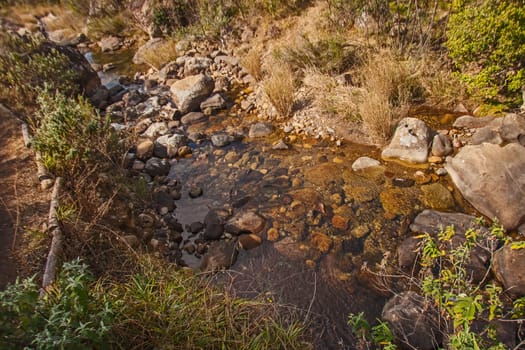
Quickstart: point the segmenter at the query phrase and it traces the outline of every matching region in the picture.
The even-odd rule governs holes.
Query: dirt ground
[[[35,266],[39,266],[40,262],[34,261],[36,257],[32,252],[31,240],[28,236],[33,235],[42,230],[42,226],[46,221],[50,192],[41,190],[36,175],[36,168],[32,151],[26,148],[23,143],[20,122],[15,118],[0,113],[0,290],[4,289],[7,284],[14,281],[17,276],[24,276],[34,272]],[[43,238],[40,233],[39,241]]]

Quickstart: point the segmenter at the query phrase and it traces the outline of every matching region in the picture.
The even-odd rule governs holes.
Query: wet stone
[[[411,179],[399,178],[396,178],[392,179],[392,184],[397,187],[403,187],[401,188],[407,187],[411,187],[414,185],[415,181]]]
[[[318,250],[323,253],[325,253],[329,251],[332,245],[332,239],[328,236],[325,234],[317,232],[313,232],[311,236],[310,241],[310,245],[314,248]]]
[[[175,205],[172,197],[169,193],[161,191],[156,193],[154,197],[156,205],[159,210],[162,208],[167,208],[168,213],[169,212],[175,210]]]
[[[189,231],[194,234],[195,234],[203,230],[204,228],[204,224],[200,222],[192,222],[189,226]]]
[[[198,186],[192,186],[189,191],[189,194],[190,198],[196,198],[202,196],[203,192],[202,188]]]
[[[246,250],[249,250],[257,247],[262,244],[262,238],[254,234],[244,234],[239,236],[238,241],[239,248]]]
[[[220,238],[224,232],[225,214],[220,210],[210,210],[204,218],[204,222],[205,230],[202,236],[205,240],[216,240]]]
[[[158,158],[154,157],[149,159],[146,163],[145,168],[146,173],[152,176],[166,175],[169,173],[170,167],[170,163],[165,160]]]
[[[182,195],[180,191],[178,190],[174,190],[170,192],[171,195],[174,200],[178,200],[181,199]]]
[[[252,138],[257,138],[264,137],[270,135],[273,131],[273,127],[271,124],[265,123],[256,123],[251,126],[249,132],[249,137]]]
[[[226,223],[225,228],[226,231],[233,234],[238,235],[242,233],[252,233],[256,234],[261,232],[265,228],[266,221],[263,217],[256,213],[251,211],[243,211],[236,214]]]
[[[370,233],[370,229],[368,225],[367,224],[363,224],[363,225],[358,226],[351,230],[351,235],[356,238],[362,238],[369,234]]]
[[[203,113],[199,112],[191,112],[184,115],[181,119],[181,123],[184,125],[190,125],[202,122],[207,120],[207,116]]]
[[[194,254],[196,250],[196,248],[194,244],[190,242],[186,244],[185,244],[183,248],[188,254]]]
[[[348,228],[349,220],[346,218],[339,215],[335,215],[332,219],[332,225],[336,228],[340,230],[345,230]]]
[[[267,232],[267,240],[273,242],[278,240],[279,238],[279,233],[277,228],[271,227]]]
[[[203,271],[211,272],[216,271],[223,269],[227,269],[232,266],[235,262],[237,258],[238,252],[233,241],[217,241],[210,244],[207,252],[202,259],[200,269]]]
[[[232,140],[232,138],[230,135],[223,133],[218,133],[220,134],[216,134],[212,135],[211,140],[213,146],[218,147],[224,147],[230,144]]]

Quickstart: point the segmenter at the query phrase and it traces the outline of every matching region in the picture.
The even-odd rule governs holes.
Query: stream
[[[394,266],[397,244],[410,234],[407,226],[417,214],[430,206],[436,209],[463,212],[472,210],[463,200],[447,177],[438,177],[431,165],[416,168],[403,164],[381,161],[381,167],[371,171],[356,172],[350,167],[357,158],[365,156],[380,160],[380,148],[347,143],[338,146],[330,141],[288,134],[277,129],[269,137],[236,141],[223,148],[214,147],[209,141],[191,145],[192,157],[181,158],[172,166],[168,177],[180,184],[182,196],[176,203],[175,216],[185,229],[195,222],[202,222],[211,208],[225,208],[233,212],[254,211],[266,219],[262,245],[253,249],[240,251],[237,261],[230,270],[215,274],[216,281],[230,286],[235,295],[245,297],[264,295],[267,300],[286,305],[298,312],[308,323],[318,349],[353,349],[354,340],[347,322],[349,314],[363,311],[371,321],[380,315],[382,307],[392,290],[384,290],[380,280],[367,269],[375,271],[384,261]],[[244,113],[235,103],[232,108],[211,117],[205,122],[190,126],[192,132],[211,133],[224,130],[245,129],[258,121],[255,113]],[[110,85],[119,74],[130,72],[118,68],[131,64],[118,60],[116,69],[98,73],[104,84]],[[446,115],[429,113],[424,117],[435,129],[444,128],[454,119]],[[198,255],[184,252],[182,259],[187,266],[197,269],[202,261]],[[203,195],[193,199],[187,194],[192,186],[202,187]],[[187,228],[183,234],[184,244],[195,241],[196,237]],[[283,140],[291,147],[285,151],[271,147],[279,140]],[[99,56],[87,53],[88,60],[102,63]],[[129,57],[127,53],[112,58]]]

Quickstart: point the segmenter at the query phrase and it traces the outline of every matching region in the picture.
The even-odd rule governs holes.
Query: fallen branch
[[[58,256],[62,253],[63,240],[63,236],[57,216],[57,210],[59,206],[59,197],[63,179],[59,177],[56,179],[52,194],[49,213],[48,224],[49,225],[48,230],[52,237],[51,247],[50,248],[43,277],[42,288],[44,290],[55,281]]]

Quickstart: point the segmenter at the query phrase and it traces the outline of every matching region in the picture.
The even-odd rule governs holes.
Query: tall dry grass
[[[281,117],[287,118],[291,115],[294,103],[295,88],[293,72],[287,64],[281,61],[276,61],[272,64],[270,64],[269,76],[263,81],[263,88],[266,95]]]
[[[253,48],[247,52],[241,60],[242,65],[247,71],[255,80],[259,81],[263,78],[262,59],[260,54],[260,50]]]
[[[415,69],[411,70],[408,64],[398,58],[391,51],[383,51],[371,54],[360,69],[360,78],[363,88],[358,106],[359,113],[362,119],[364,127],[374,142],[378,144],[384,144],[392,135],[396,121],[408,112],[409,105],[413,98],[422,93],[418,78],[419,73]]]
[[[347,120],[355,120],[359,118],[358,101],[359,93],[360,89],[349,85],[345,85],[338,83],[334,77],[324,74],[313,68],[305,70],[305,76],[303,80],[304,85],[313,93],[313,105],[319,109],[323,114],[336,115],[340,116]]]

